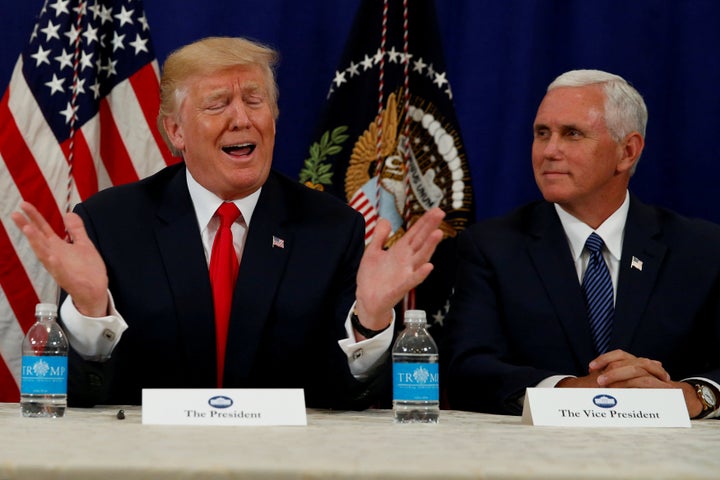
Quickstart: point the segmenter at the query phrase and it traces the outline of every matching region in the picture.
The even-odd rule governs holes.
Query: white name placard
[[[307,425],[304,393],[302,389],[142,389],[142,423],[158,425],[225,425],[254,426]]]
[[[539,426],[606,427],[691,427],[690,421],[681,389],[594,389],[572,388],[527,388],[523,410],[523,423]]]

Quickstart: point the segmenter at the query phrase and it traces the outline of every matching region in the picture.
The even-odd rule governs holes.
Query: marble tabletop
[[[521,418],[443,410],[437,425],[394,424],[389,410],[369,410],[362,412],[308,410],[308,426],[277,427],[217,426],[157,426],[141,424],[141,407],[112,406],[89,409],[68,409],[63,419],[22,418],[18,404],[0,403],[0,480],[23,479],[219,479],[242,478],[275,479],[605,479],[720,479],[720,420],[692,421],[692,428],[571,428],[537,427],[521,424]],[[120,407],[126,412],[123,420],[116,418]]]

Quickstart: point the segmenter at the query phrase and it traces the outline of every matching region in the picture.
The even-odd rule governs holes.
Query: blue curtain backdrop
[[[720,140],[720,2],[712,0],[436,0],[436,6],[448,72],[472,175],[478,218],[501,214],[521,203],[538,197],[530,166],[531,124],[547,84],[562,71],[578,68],[598,68],[620,74],[633,83],[645,97],[650,114],[646,149],[630,188],[642,199],[720,223]],[[145,7],[158,59],[162,62],[171,49],[208,35],[240,35],[260,40],[277,48],[282,56],[278,77],[281,92],[275,167],[296,178],[306,156],[311,138],[360,0],[171,0],[145,0]],[[0,87],[4,93],[16,60],[27,40],[43,0],[0,0]]]

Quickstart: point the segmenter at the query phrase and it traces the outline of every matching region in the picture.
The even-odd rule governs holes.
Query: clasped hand
[[[638,357],[619,349],[602,354],[590,362],[588,375],[575,378],[565,378],[558,383],[556,387],[565,388],[680,388],[683,392],[687,408],[691,418],[697,416],[702,411],[702,406],[691,385],[686,382],[672,381],[670,375],[663,367],[661,361]]]
[[[674,388],[669,375],[662,366],[661,362],[647,358],[637,357],[622,350],[615,350],[601,355],[590,362],[588,375],[575,378],[566,378],[558,383],[557,387],[584,388]]]

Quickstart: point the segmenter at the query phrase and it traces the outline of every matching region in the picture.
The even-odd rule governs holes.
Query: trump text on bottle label
[[[409,401],[439,401],[439,367],[437,363],[395,363],[393,366],[393,394],[394,400]]]
[[[35,394],[39,395],[50,394],[67,394],[67,381],[68,361],[66,356],[22,356],[22,363],[21,388],[23,394]]]

